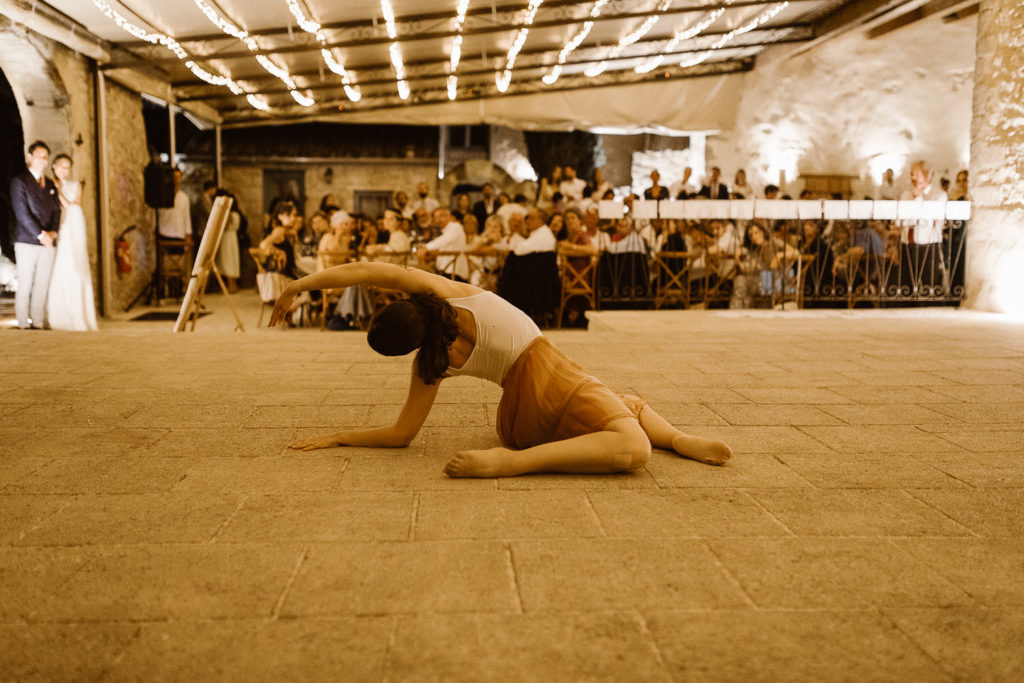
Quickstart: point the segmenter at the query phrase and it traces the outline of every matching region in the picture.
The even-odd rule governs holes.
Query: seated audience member
[[[425,244],[425,250],[419,252],[420,262],[425,266],[430,256],[430,252],[442,251],[446,252],[465,251],[467,246],[465,231],[461,223],[455,221],[450,211],[442,206],[434,210],[432,215],[434,227],[440,228],[440,235]],[[452,276],[457,280],[468,283],[469,275],[468,264],[464,255],[445,255],[436,257],[435,267],[436,273]]]
[[[317,254],[317,272],[336,264],[332,262],[332,258],[327,254],[335,254],[341,252],[354,252],[357,245],[354,235],[355,221],[347,212],[339,210],[331,217],[331,231],[327,233],[321,238]]]
[[[421,181],[417,186],[417,196],[412,203],[411,207],[414,212],[420,209],[425,209],[428,213],[432,213],[434,209],[438,208],[440,204],[436,199],[430,196],[428,184]]]
[[[736,253],[737,272],[733,280],[733,288],[729,304],[730,308],[749,308],[756,293],[765,296],[782,291],[784,279],[794,274],[798,258],[798,252],[783,241],[772,238],[765,227],[753,221],[748,224],[741,248]]]
[[[486,221],[482,232],[474,235],[469,244],[468,251],[477,253],[468,257],[471,268],[470,283],[490,291],[497,291],[497,277],[500,267],[500,261],[497,255],[498,247],[502,240],[502,227],[500,218],[492,214]],[[494,253],[494,256],[480,255],[480,252]]]
[[[541,209],[550,210],[554,193],[559,191],[559,187],[562,180],[562,168],[556,165],[552,170],[550,176],[545,176],[541,178],[536,199],[536,205]],[[506,201],[510,201],[510,197],[506,196]]]
[[[510,229],[510,219],[513,214],[518,214],[525,217],[527,210],[525,206],[525,198],[522,194],[516,195],[516,201],[511,201],[507,194],[503,192],[499,196],[499,200],[500,206],[496,213],[501,219],[506,229]],[[505,202],[501,201],[504,196]]]
[[[861,251],[853,246],[851,229],[846,221],[838,221],[833,225],[830,237],[830,246],[832,254],[832,276],[842,276],[845,280],[852,281],[853,275],[853,268],[857,265]]]
[[[779,199],[780,188],[774,184],[770,184],[765,187],[764,194],[764,198],[771,200],[775,199]]]
[[[549,219],[548,225],[552,232],[559,241],[566,239],[566,231],[562,214],[552,214]]]
[[[879,200],[898,200],[901,194],[895,184],[894,170],[889,168],[884,171],[882,176],[882,180],[875,193],[875,198]]]
[[[555,253],[556,241],[547,224],[547,214],[542,209],[532,208],[525,218],[526,237],[515,246],[507,258],[498,285],[498,294],[530,316],[540,325],[557,309],[560,285]]]
[[[340,203],[333,193],[328,193],[323,196],[318,210],[326,215],[331,213],[340,209]]]
[[[707,183],[702,186],[698,194],[707,199],[725,200],[729,199],[729,190],[727,186],[721,182],[721,171],[719,167],[713,166]]]
[[[408,231],[409,221],[400,218],[398,213],[393,209],[386,209],[381,221],[382,228],[380,232],[388,236],[387,242],[370,245],[366,248],[367,253],[374,255],[389,253],[405,253],[411,250],[411,241]],[[403,263],[402,259],[388,259],[381,259],[395,263]]]
[[[660,178],[660,174],[657,169],[651,171],[650,177],[653,185],[644,191],[644,198],[650,200],[664,200],[669,198],[668,192],[667,188],[659,184]]]
[[[613,189],[609,188],[602,194],[600,199],[606,201],[615,200],[615,193]]]
[[[634,228],[634,220],[627,217],[622,217],[615,222],[615,232],[611,235],[610,243],[605,251],[613,253],[635,253],[648,254],[648,249],[646,242]]]
[[[475,204],[473,208],[473,212],[477,219],[478,226],[482,229],[486,224],[487,218],[495,213],[499,206],[493,183],[488,181],[484,183],[481,189],[482,199]]]
[[[730,198],[739,199],[751,199],[755,196],[752,189],[747,183],[745,170],[741,169],[736,172]]]
[[[478,224],[475,214],[470,213],[463,216],[461,220],[466,237],[467,244],[470,244],[478,234]]]
[[[550,211],[554,213],[561,213],[566,208],[566,201],[561,192],[555,192],[552,196],[552,203],[551,201]]]
[[[526,237],[525,214],[514,213],[509,217],[508,230],[499,248],[503,248],[512,251]]]
[[[932,184],[932,172],[924,161],[916,161],[910,167],[911,187],[900,196],[900,200],[918,200],[925,201],[946,200],[947,196],[945,192]],[[915,221],[902,221],[901,243],[911,245],[924,245],[941,243],[943,220],[917,220]]]
[[[559,242],[559,248],[566,256],[566,267],[572,269],[583,282],[593,288],[595,284],[596,270],[586,271],[592,256],[598,253],[584,227],[581,215],[577,209],[571,207],[564,212],[565,238]],[[579,327],[585,329],[589,326],[584,312],[589,309],[589,301],[584,296],[572,296],[565,304],[562,325],[569,327]]]
[[[950,187],[950,183],[949,178],[943,177],[940,180],[940,189],[948,195]]]
[[[590,239],[592,244],[600,251],[604,251],[610,242],[610,235],[605,231],[601,229],[601,222],[598,207],[592,205],[584,212],[582,219],[584,230]]]
[[[564,212],[562,217],[566,236],[560,243],[565,252],[575,254],[593,254],[598,252],[597,248],[593,243],[591,235],[586,231],[580,211],[575,208],[571,207]],[[552,217],[552,223],[554,223],[554,217]],[[581,261],[580,266],[585,262]]]
[[[713,262],[717,262],[717,270],[720,277],[728,279],[732,277],[735,271],[736,264],[733,256],[738,252],[742,245],[742,238],[735,225],[732,221],[714,220],[711,224],[713,239],[708,246],[708,254],[713,258]]]
[[[554,252],[556,247],[556,240],[547,223],[547,214],[543,210],[535,208],[529,211],[525,219],[526,238],[513,248],[513,253],[520,256],[538,252]]]
[[[953,186],[949,193],[949,199],[952,201],[964,201],[968,200],[968,172],[966,169],[958,172]]]
[[[452,215],[454,219],[461,222],[464,216],[472,213],[471,203],[468,194],[464,193],[461,193],[455,196],[454,207],[452,210]]]
[[[801,190],[799,197],[800,200],[809,200],[814,199],[814,194],[811,190],[805,188],[805,189]]]
[[[684,170],[682,179],[669,188],[669,194],[677,199],[685,200],[692,197],[696,190],[691,184],[692,168],[687,165]]]
[[[831,272],[832,262],[832,251],[823,236],[819,222],[814,220],[803,220],[802,229],[798,250],[806,256],[814,256],[813,260],[807,265],[808,273],[808,278],[815,286],[819,285],[825,274]]]
[[[398,213],[400,217],[410,219],[413,217],[414,209],[409,203],[408,195],[405,191],[397,190],[394,195],[392,209]]]
[[[284,200],[277,203],[271,213],[270,231],[260,243],[259,248],[266,256],[265,270],[280,273],[291,279],[295,279],[297,275],[295,259],[295,245],[297,241],[295,230],[297,223],[297,209],[291,201]]]
[[[414,243],[420,243],[428,241],[432,239],[436,236],[431,218],[431,213],[424,209],[418,209],[414,214],[412,223],[410,236]]]
[[[586,182],[576,176],[576,171],[574,167],[568,165],[564,167],[564,178],[559,185],[558,189],[569,203],[575,202],[581,200],[583,196],[583,189],[586,185]]]

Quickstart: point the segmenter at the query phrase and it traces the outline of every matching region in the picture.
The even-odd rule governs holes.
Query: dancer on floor
[[[443,469],[451,477],[503,477],[535,472],[606,473],[641,469],[647,462],[653,445],[708,464],[721,465],[732,455],[726,443],[688,435],[673,427],[639,397],[617,395],[553,347],[529,317],[493,293],[422,271],[388,264],[359,262],[337,266],[290,283],[277,301],[269,325],[283,321],[295,296],[304,291],[365,285],[404,292],[411,297],[386,306],[374,316],[367,335],[371,348],[388,357],[416,352],[408,397],[395,425],[344,431],[290,445],[304,451],[340,446],[406,447],[418,433],[433,405],[441,379],[465,374],[492,381],[504,388],[498,411],[497,428],[503,447],[459,452]]]

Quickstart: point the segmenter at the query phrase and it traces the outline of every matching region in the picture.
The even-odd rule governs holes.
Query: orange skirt
[[[646,402],[637,397],[616,394],[559,351],[545,337],[537,337],[515,362],[502,383],[503,393],[498,409],[497,430],[500,440],[507,448],[520,449],[601,431],[613,420],[628,417],[638,418]]]

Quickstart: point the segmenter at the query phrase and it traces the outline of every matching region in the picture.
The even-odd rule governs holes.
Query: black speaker
[[[144,198],[147,205],[153,208],[169,208],[173,206],[175,193],[174,182],[174,172],[170,164],[154,163],[147,165],[144,171]]]

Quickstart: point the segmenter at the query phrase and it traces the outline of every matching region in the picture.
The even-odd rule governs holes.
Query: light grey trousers
[[[56,248],[22,243],[14,243],[17,271],[17,288],[15,300],[15,309],[18,326],[24,328],[31,326],[39,328],[44,327],[46,320],[46,311],[47,297],[56,250]]]

